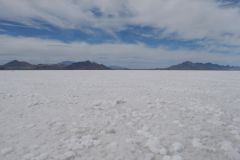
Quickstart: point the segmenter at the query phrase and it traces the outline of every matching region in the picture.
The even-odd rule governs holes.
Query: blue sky
[[[184,61],[205,62],[211,62],[223,64],[240,65],[240,2],[236,0],[156,0],[58,0],[49,1],[45,0],[39,1],[35,0],[0,0],[0,64],[15,59],[23,60],[35,63],[54,63],[67,60],[79,61],[90,60],[109,65],[116,65],[134,68],[146,68],[166,66]]]

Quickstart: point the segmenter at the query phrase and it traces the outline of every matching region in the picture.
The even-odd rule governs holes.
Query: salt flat
[[[240,160],[240,72],[170,71],[5,71],[0,73],[0,160]]]

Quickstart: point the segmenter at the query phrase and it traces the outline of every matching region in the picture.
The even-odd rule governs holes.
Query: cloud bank
[[[40,20],[59,27],[80,29],[85,26],[90,26],[99,27],[110,31],[122,29],[127,25],[143,25],[166,29],[166,33],[176,33],[179,37],[186,38],[203,38],[207,37],[211,38],[215,38],[225,33],[240,33],[240,29],[239,8],[233,7],[222,7],[218,1],[210,0],[150,0],[146,1],[140,0],[50,0],[40,0],[42,1],[34,0],[0,0],[0,18],[2,19],[21,22],[32,26],[39,27],[36,20]]]

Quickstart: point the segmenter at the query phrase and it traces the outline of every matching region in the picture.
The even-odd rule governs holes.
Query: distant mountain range
[[[194,63],[189,61],[185,61],[187,62],[184,62],[180,64],[174,65],[164,69],[168,70],[240,70],[240,67],[226,65],[222,65],[210,63]]]
[[[55,64],[37,64],[37,65],[22,61],[15,60],[0,66],[0,70],[130,70],[130,69],[117,66],[106,66],[102,64],[94,63],[96,62],[86,61],[80,62],[66,61]],[[240,67],[226,65],[221,65],[210,63],[195,63],[188,61],[175,65],[165,68],[149,69],[147,70],[240,70]]]
[[[56,64],[36,64],[38,65],[31,64],[27,62],[19,61],[15,60],[0,66],[1,71],[2,70],[110,70],[111,68],[104,65],[89,61],[77,62],[72,62],[72,63],[69,61],[63,62]]]
[[[129,69],[125,67],[115,66],[108,66],[113,70],[129,70]]]

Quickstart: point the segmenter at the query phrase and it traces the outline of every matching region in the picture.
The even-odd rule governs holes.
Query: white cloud
[[[73,43],[64,43],[59,41],[53,40],[46,40],[35,38],[15,37],[5,36],[1,35],[0,38],[0,44],[1,48],[0,53],[1,61],[0,63],[4,63],[14,59],[22,60],[37,63],[54,63],[67,60],[80,61],[87,60],[91,60],[109,65],[120,65],[133,68],[143,68],[160,67],[182,62],[182,61],[189,60],[196,62],[212,62],[224,64],[237,64],[240,60],[240,55],[235,54],[233,55],[220,54],[216,54],[205,52],[190,50],[186,50],[182,49],[178,50],[169,50],[165,48],[160,47],[156,48],[151,48],[146,46],[142,44],[122,44],[124,43],[116,44],[90,44],[77,42]]]
[[[214,0],[147,0],[74,0],[25,0],[0,0],[0,18],[3,19],[17,21],[26,23],[30,25],[37,25],[30,20],[34,19],[38,19],[46,21],[51,24],[64,28],[72,28],[81,29],[82,25],[100,27],[107,30],[115,30],[125,26],[125,25],[130,24],[147,25],[158,28],[165,28],[167,33],[171,33],[173,32],[177,33],[180,38],[190,39],[201,38],[208,38],[220,40],[223,33],[232,33],[236,35],[240,35],[240,14],[238,8],[226,8],[220,7],[218,3]],[[103,15],[102,17],[96,17],[89,11],[93,8],[99,8]]]

